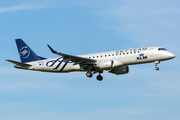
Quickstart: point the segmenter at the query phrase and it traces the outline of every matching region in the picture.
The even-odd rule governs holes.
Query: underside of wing
[[[81,68],[86,69],[89,67],[90,67],[96,63],[98,61],[95,60],[82,57],[70,55],[61,53],[62,52],[58,52],[53,49],[48,45],[48,46],[50,49],[52,53],[62,56],[66,61],[70,61],[74,62],[74,66],[75,65],[79,64]]]

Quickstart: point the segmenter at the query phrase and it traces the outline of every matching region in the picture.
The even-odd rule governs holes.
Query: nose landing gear
[[[157,70],[158,72],[159,68],[159,67],[156,66],[161,63],[159,62],[161,61],[156,61],[154,62],[156,67],[155,66],[155,70]]]
[[[154,68],[158,71],[159,69],[159,67]]]

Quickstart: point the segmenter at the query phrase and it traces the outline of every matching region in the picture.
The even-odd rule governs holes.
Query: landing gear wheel
[[[103,79],[104,78],[100,75],[98,75],[97,78],[97,80],[102,81]]]
[[[159,67],[154,68],[158,71],[159,69]]]
[[[91,78],[93,76],[92,72],[88,72],[87,71],[86,76]]]

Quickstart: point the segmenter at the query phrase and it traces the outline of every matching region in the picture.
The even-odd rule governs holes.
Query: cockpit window
[[[167,50],[168,49],[162,48],[158,48],[159,51],[163,50]]]

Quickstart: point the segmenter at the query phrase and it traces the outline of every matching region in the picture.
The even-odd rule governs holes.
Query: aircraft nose
[[[169,56],[171,58],[175,58],[176,56],[172,53],[170,53]]]

